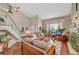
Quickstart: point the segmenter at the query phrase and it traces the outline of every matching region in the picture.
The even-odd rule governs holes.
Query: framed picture
[[[7,12],[1,9],[0,10],[0,17],[7,18]]]
[[[7,18],[7,12],[3,11],[2,13],[2,17],[3,16]]]

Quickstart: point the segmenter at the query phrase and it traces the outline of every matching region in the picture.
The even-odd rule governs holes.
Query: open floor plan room
[[[78,6],[79,8],[79,3],[0,3],[0,55],[78,55],[79,53],[79,10]]]

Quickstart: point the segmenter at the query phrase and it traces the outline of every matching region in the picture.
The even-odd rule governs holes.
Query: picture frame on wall
[[[0,10],[0,17],[5,18],[7,18],[7,12],[1,9]]]
[[[2,14],[6,19],[7,17],[7,12],[3,11]]]

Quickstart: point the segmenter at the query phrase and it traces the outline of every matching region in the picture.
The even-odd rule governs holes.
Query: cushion
[[[44,38],[44,36],[39,36],[38,38],[39,40],[43,40]]]
[[[55,55],[55,46],[53,45],[48,49],[48,53],[46,54],[51,55]]]
[[[52,45],[56,45],[55,44],[53,40],[50,40],[47,44],[47,45],[49,49]]]
[[[46,42],[49,42],[51,39],[51,37],[44,37],[44,39],[42,39]]]
[[[32,40],[34,39],[28,38],[24,39],[26,42],[31,43],[32,43]]]
[[[32,41],[33,45],[34,45],[38,47],[43,49],[47,48],[47,46],[45,42],[37,40],[34,40]]]

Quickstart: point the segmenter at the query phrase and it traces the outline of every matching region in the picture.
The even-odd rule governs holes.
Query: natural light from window
[[[47,31],[57,30],[59,28],[57,27],[63,28],[63,24],[61,23],[56,23],[54,24],[47,24]]]

